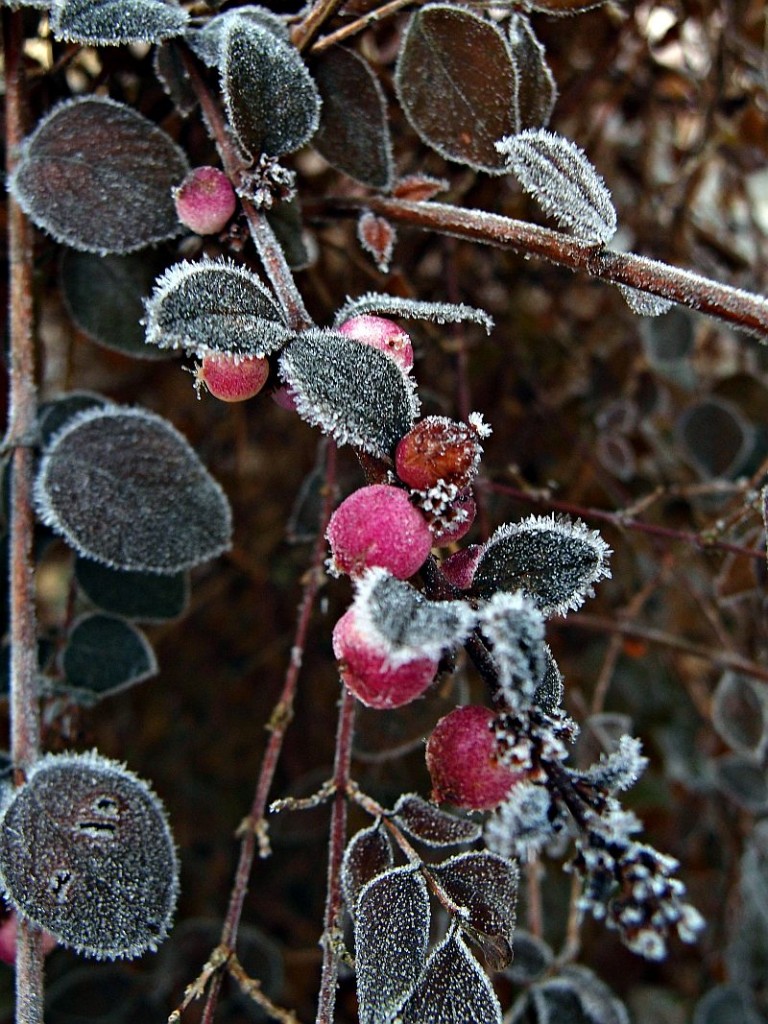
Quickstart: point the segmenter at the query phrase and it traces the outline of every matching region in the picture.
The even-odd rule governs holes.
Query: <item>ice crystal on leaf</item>
[[[617,285],[618,289],[629,307],[636,314],[642,316],[656,317],[665,314],[674,306],[673,302],[660,296],[649,293],[642,290],[624,285]]]
[[[507,705],[511,709],[528,706],[533,701],[536,690],[545,675],[547,664],[544,640],[544,621],[533,601],[520,592],[509,593],[501,592],[496,594],[479,609],[478,624],[483,634],[489,642],[498,673],[498,679],[503,697]]]
[[[647,767],[649,761],[642,753],[642,746],[639,739],[624,734],[619,740],[618,747],[613,753],[600,755],[600,761],[585,774],[591,784],[611,792],[627,790],[636,783]]]
[[[286,24],[275,14],[266,8],[256,5],[246,5],[214,15],[202,28],[192,28],[187,34],[187,42],[197,57],[210,67],[219,67],[222,60],[222,44],[228,29],[233,22],[250,22],[258,27],[268,30],[280,40],[287,44],[289,40],[289,31]]]
[[[617,219],[610,193],[602,179],[581,149],[568,139],[543,129],[529,129],[519,134],[503,138],[497,144],[497,149],[508,159],[510,172],[514,173],[525,191],[534,197],[545,212],[583,241],[599,245],[607,243],[616,231]]]
[[[51,27],[55,38],[69,42],[97,45],[116,45],[141,42],[154,43],[183,34],[189,19],[187,11],[174,3],[169,3],[164,0],[55,0],[51,12]]]
[[[525,781],[512,788],[508,798],[487,821],[483,837],[488,848],[502,856],[527,861],[538,854],[554,837],[553,821],[549,815],[553,805],[545,785]]]
[[[344,898],[350,914],[354,916],[358,897],[363,887],[372,880],[393,867],[393,854],[392,845],[385,829],[378,820],[374,825],[358,831],[347,844],[344,854],[341,870],[341,881]]]
[[[402,794],[392,811],[392,818],[401,829],[414,838],[428,846],[433,847],[449,846],[473,842],[480,837],[481,831],[479,824],[467,818],[462,818],[447,812],[426,801],[416,794]]]
[[[354,299],[348,298],[346,302],[337,312],[334,319],[334,327],[338,327],[345,321],[352,317],[370,314],[432,321],[439,324],[469,322],[478,323],[489,335],[493,327],[493,320],[485,311],[460,303],[447,303],[418,300],[371,292]]]
[[[133,958],[155,948],[166,936],[176,902],[178,868],[173,841],[162,805],[148,786],[123,766],[94,753],[44,756],[30,769],[27,782],[12,793],[0,820],[0,879],[7,899],[20,915],[54,935],[60,943],[97,959]]]
[[[201,358],[210,353],[226,353],[235,357],[266,356],[286,343],[295,334],[288,327],[281,311],[267,289],[256,276],[245,268],[228,261],[204,259],[196,263],[182,262],[171,266],[156,283],[155,289],[146,304],[146,341],[164,349],[182,349]]]

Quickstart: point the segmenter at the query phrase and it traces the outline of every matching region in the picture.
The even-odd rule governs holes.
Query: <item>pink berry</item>
[[[403,663],[394,663],[386,650],[376,644],[375,639],[361,631],[353,609],[349,609],[336,624],[333,633],[333,651],[339,662],[339,669],[342,680],[348,689],[366,706],[378,709],[396,708],[409,703],[423,694],[435,678],[439,662],[428,657],[416,657]]]
[[[461,490],[466,489],[476,475],[482,453],[477,433],[471,426],[443,416],[429,416],[417,423],[398,443],[395,456],[396,470],[400,479],[411,487],[418,490],[429,490],[441,482],[454,485]]]
[[[392,358],[405,373],[412,368],[414,360],[412,343],[409,335],[393,322],[387,319],[375,316],[362,315],[348,319],[339,328],[340,332],[362,343],[377,348]]]
[[[410,577],[422,566],[429,554],[432,544],[432,534],[423,516],[411,503],[406,492],[390,485],[378,484],[363,487],[346,498],[331,516],[326,535],[332,550],[331,569],[339,574],[346,573],[352,576],[359,576],[368,568],[381,567],[397,578],[404,580]]]
[[[269,364],[266,358],[253,356],[237,358],[225,353],[209,353],[203,357],[202,363],[195,367],[195,387],[199,390],[203,387],[215,397],[226,402],[239,402],[254,397],[263,387],[269,375]]]
[[[465,492],[457,496],[445,510],[441,512],[440,517],[432,524],[433,546],[440,547],[452,544],[463,538],[470,529],[476,516],[477,508],[471,492]]]
[[[222,230],[235,212],[237,202],[234,190],[227,176],[220,170],[214,167],[204,166],[192,170],[173,194],[177,215],[182,224],[201,235],[216,234]]]
[[[441,565],[441,570],[450,583],[461,590],[466,590],[471,587],[475,570],[484,550],[484,545],[470,545],[453,554],[443,561]]]
[[[492,729],[494,713],[484,706],[467,705],[454,710],[438,722],[427,744],[426,759],[433,786],[433,798],[438,801],[447,801],[464,808],[482,810],[494,808],[505,800],[513,786],[524,775],[499,762],[497,742]]]

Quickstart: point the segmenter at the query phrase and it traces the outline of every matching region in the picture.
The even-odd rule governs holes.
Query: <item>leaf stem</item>
[[[8,200],[9,287],[10,383],[10,406],[5,446],[12,449],[10,473],[10,684],[11,752],[16,786],[23,783],[27,772],[39,756],[40,736],[37,678],[37,638],[32,547],[34,524],[32,501],[34,454],[30,444],[36,425],[35,357],[32,302],[33,290],[32,232],[30,223],[10,194]],[[23,11],[3,8],[3,19],[6,101],[6,172],[9,177],[16,163],[25,128],[25,96]],[[43,951],[39,928],[20,920],[16,945],[16,1019],[19,1024],[37,1024],[43,1020]]]

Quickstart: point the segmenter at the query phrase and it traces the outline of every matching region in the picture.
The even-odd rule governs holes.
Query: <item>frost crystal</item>
[[[527,861],[536,856],[545,845],[552,840],[555,830],[550,815],[553,806],[545,785],[527,782],[513,787],[508,798],[488,820],[484,833],[484,839],[488,849],[505,857]]]
[[[357,583],[357,591],[353,607],[361,629],[370,632],[385,645],[393,664],[406,662],[417,656],[439,658],[442,652],[459,644],[471,631],[475,624],[475,613],[466,601],[430,601],[408,583],[396,579],[383,569],[373,568],[364,574]]]
[[[440,324],[449,323],[472,322],[481,324],[489,335],[493,327],[493,319],[482,310],[460,303],[446,303],[417,300],[393,296],[381,293],[368,293],[355,299],[347,298],[346,302],[337,312],[334,319],[335,328],[351,317],[369,314],[433,321]]]
[[[673,307],[674,303],[667,299],[635,288],[619,284],[618,288],[630,309],[637,315],[654,317],[662,315],[667,312]]]
[[[607,243],[616,231],[617,219],[609,190],[582,150],[568,139],[543,129],[530,129],[517,135],[505,137],[496,143],[497,150],[508,158],[510,171],[515,174],[524,190],[535,198],[545,212],[583,241],[600,245]]]
[[[626,735],[620,737],[617,750],[609,755],[602,754],[599,763],[594,765],[585,775],[593,785],[611,791],[624,791],[634,785],[648,765],[648,760],[641,752],[642,748],[640,740]]]
[[[478,623],[483,634],[488,639],[498,672],[498,678],[503,696],[509,708],[514,709],[531,705],[536,689],[544,677],[547,665],[544,641],[544,621],[533,601],[520,592],[510,593],[499,592],[480,608]]]

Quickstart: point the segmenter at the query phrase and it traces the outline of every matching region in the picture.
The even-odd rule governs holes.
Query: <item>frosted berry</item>
[[[471,492],[463,492],[456,497],[441,513],[432,524],[433,545],[438,547],[450,545],[462,539],[470,529],[473,524],[477,511],[477,507]]]
[[[234,190],[227,176],[220,170],[214,167],[204,166],[193,169],[173,193],[173,197],[177,215],[181,223],[197,234],[203,235],[216,234],[222,230],[235,212],[237,202]]]
[[[326,536],[331,546],[332,555],[330,566],[332,572],[359,576],[368,568],[381,567],[397,578],[403,580],[409,578],[422,566],[429,554],[432,543],[432,534],[423,516],[411,503],[405,490],[388,485],[378,484],[361,488],[345,499],[330,518]]]
[[[353,608],[349,609],[336,624],[333,633],[333,650],[338,661],[341,678],[346,687],[366,706],[378,709],[387,709],[400,707],[421,696],[434,680],[439,663],[430,657],[418,656],[401,663],[393,660],[391,654],[383,647],[377,644],[376,639],[361,629]]]
[[[426,760],[433,786],[433,798],[438,801],[446,801],[464,808],[482,810],[494,808],[505,800],[514,784],[524,776],[499,761],[497,741],[493,729],[494,713],[484,706],[467,705],[454,710],[438,722],[427,744]]]
[[[195,386],[199,393],[203,387],[213,396],[225,402],[239,402],[254,397],[263,387],[269,375],[269,364],[267,358],[251,356],[236,358],[225,353],[209,353],[204,356],[202,362],[195,369]]]
[[[484,550],[484,545],[470,545],[452,554],[441,563],[441,571],[451,584],[461,590],[467,590],[471,587],[475,570]]]
[[[399,442],[395,454],[396,471],[401,480],[416,490],[428,491],[440,483],[454,485],[462,491],[467,488],[476,475],[482,451],[476,431],[469,425],[440,416],[429,416],[417,423]]]
[[[409,335],[393,322],[384,318],[368,315],[362,315],[348,319],[339,328],[340,332],[362,343],[377,348],[392,358],[405,373],[412,368],[414,360],[412,343]]]

